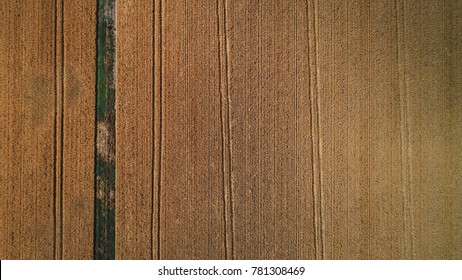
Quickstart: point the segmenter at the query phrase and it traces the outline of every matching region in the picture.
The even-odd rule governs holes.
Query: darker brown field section
[[[0,1],[1,42],[0,49],[1,92],[0,111],[0,159],[0,259],[51,259],[55,258],[76,259],[92,258],[93,214],[93,161],[94,89],[95,79],[94,50],[95,19],[93,11],[94,1],[67,1],[64,8],[62,3],[49,0],[31,1]]]
[[[115,259],[462,259],[462,2],[455,0],[301,1],[226,0],[174,1],[162,0],[116,1],[115,108]],[[97,0],[0,1],[0,259],[94,259],[95,194],[95,174],[95,151],[98,134],[104,133],[104,126],[95,127]]]

